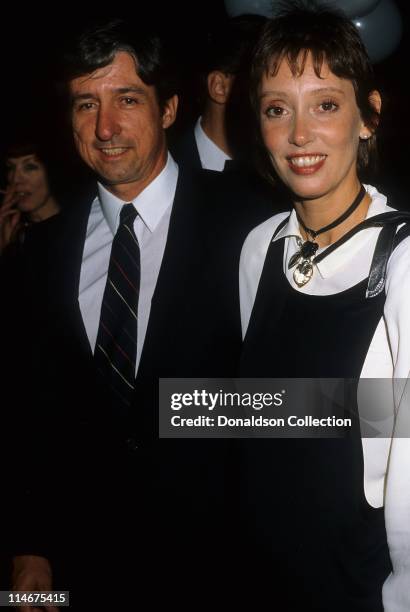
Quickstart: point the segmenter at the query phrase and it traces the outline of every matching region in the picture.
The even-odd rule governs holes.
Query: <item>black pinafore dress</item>
[[[349,437],[338,439],[255,439],[241,441],[242,448],[241,519],[246,542],[244,549],[247,560],[250,590],[256,609],[270,609],[285,612],[382,612],[382,586],[391,570],[383,509],[370,506],[365,497],[363,455],[359,426]],[[391,250],[409,233],[408,228],[396,234],[397,223],[382,228],[377,245],[369,278],[339,293],[330,295],[308,295],[292,288],[283,272],[283,240],[271,241],[266,257],[248,330],[245,338],[240,373],[241,377],[270,378],[359,378],[373,335],[382,316],[385,299],[383,276]],[[377,289],[369,298],[370,278]]]

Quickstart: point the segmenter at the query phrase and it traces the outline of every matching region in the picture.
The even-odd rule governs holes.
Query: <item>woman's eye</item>
[[[269,117],[272,117],[277,118],[282,117],[285,113],[285,109],[279,106],[270,106],[265,110],[265,114]]]
[[[332,101],[329,100],[329,101],[322,102],[319,106],[320,109],[325,112],[331,112],[335,111],[339,108],[337,104]]]
[[[33,163],[30,163],[25,166],[24,165],[24,170],[27,171],[35,171],[39,169],[38,165]]]

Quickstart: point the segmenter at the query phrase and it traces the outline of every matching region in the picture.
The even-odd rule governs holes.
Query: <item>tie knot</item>
[[[132,226],[134,222],[137,215],[137,211],[132,203],[127,203],[122,206],[120,213],[120,225],[127,224],[125,225]]]

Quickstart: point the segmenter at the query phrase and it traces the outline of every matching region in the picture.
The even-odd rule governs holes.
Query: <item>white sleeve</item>
[[[393,377],[399,379],[406,379],[410,370],[410,237],[402,241],[394,251],[388,263],[386,281],[386,299],[384,313],[394,368]]]
[[[409,437],[410,425],[410,379],[408,379],[397,413],[395,432],[391,448],[386,488],[385,513],[386,529],[390,554],[393,570],[383,586],[383,602],[385,612],[408,612],[410,608],[410,441]]]
[[[395,250],[390,260],[387,272],[385,318],[393,360],[395,383],[395,409],[396,417],[394,435],[392,441],[385,487],[385,518],[388,543],[393,570],[383,586],[383,602],[385,612],[409,612],[410,608],[410,378],[410,239],[406,239]]]
[[[241,311],[242,333],[243,337],[245,336],[251,315],[260,279],[267,251],[273,235],[277,226],[290,213],[281,213],[269,219],[252,230],[245,240],[241,254],[239,270],[240,306]]]

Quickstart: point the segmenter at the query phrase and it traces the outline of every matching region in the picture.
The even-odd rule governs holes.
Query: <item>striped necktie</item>
[[[120,223],[112,243],[107,279],[103,298],[98,332],[94,356],[94,360],[97,368],[110,387],[115,403],[127,408],[130,404],[135,384],[135,370],[137,346],[137,318],[140,281],[140,248],[133,227],[137,212],[132,203],[122,205],[120,216]]]

